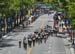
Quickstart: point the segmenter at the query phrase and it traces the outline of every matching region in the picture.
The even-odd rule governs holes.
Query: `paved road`
[[[0,47],[1,45],[0,50],[0,54],[66,54],[66,51],[64,46],[64,42],[62,38],[53,37],[49,37],[45,45],[44,41],[43,43],[39,45],[40,44],[36,44],[36,46],[34,47],[28,48],[26,52],[26,49],[25,51],[23,47],[19,48],[18,44],[19,40],[23,40],[23,37],[29,35],[27,34],[31,33],[37,29],[41,28],[45,28],[43,27],[48,24],[52,26],[53,26],[53,17],[55,13],[48,16],[47,14],[46,14],[39,17],[35,22],[28,26],[28,28],[22,29],[18,28],[17,30],[20,32],[15,31],[17,32],[11,32],[6,36],[10,36],[8,37],[1,42],[0,43]],[[71,54],[71,53],[70,52],[70,54]]]
[[[46,43],[43,42],[43,43],[39,45],[37,43],[36,47],[33,47],[31,51],[32,51],[32,54],[71,54],[71,53],[68,47],[64,46],[67,44],[63,42],[65,41],[63,41],[64,39],[56,37],[49,37]]]

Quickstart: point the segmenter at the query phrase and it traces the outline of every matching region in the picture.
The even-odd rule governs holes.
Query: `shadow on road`
[[[57,33],[57,37],[56,34],[50,35],[53,37],[63,38],[67,38],[67,36],[63,34],[59,35]]]
[[[1,48],[0,50],[2,50]]]
[[[8,33],[7,36],[15,36],[19,34],[20,33],[14,32],[16,33],[10,32],[12,33]]]
[[[5,42],[17,41],[18,40],[12,39],[2,39],[4,40],[0,41],[0,43]]]
[[[7,44],[12,41],[16,41],[18,40],[10,39],[2,39],[4,40],[0,41],[0,48],[11,47],[16,45],[13,44]]]
[[[14,44],[2,43],[0,43],[0,48],[10,47],[15,46]]]
[[[31,30],[29,29],[34,27],[32,26],[28,26],[24,28],[19,28],[21,27],[13,29],[12,32],[28,32],[26,31]]]
[[[33,28],[33,26],[27,26],[27,28]]]
[[[56,36],[59,38],[66,38],[68,37],[60,36]]]

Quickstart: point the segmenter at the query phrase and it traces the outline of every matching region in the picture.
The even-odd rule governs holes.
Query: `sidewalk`
[[[71,42],[69,42],[69,38],[68,37],[64,39],[63,40],[65,45],[66,51],[67,52],[69,53],[67,54],[75,54],[74,47],[73,47]],[[72,51],[71,52],[71,53],[68,52]],[[70,49],[70,50],[69,51],[69,49]]]

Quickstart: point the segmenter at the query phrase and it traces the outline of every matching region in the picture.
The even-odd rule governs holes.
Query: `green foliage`
[[[19,12],[21,8],[27,7],[31,6],[31,4],[36,2],[36,0],[0,0],[0,13],[5,15],[6,16],[12,15],[15,11],[18,11]]]
[[[71,19],[71,24],[72,28],[75,28],[75,0],[66,0],[67,3],[65,7],[67,10],[65,11],[68,11],[69,15],[69,16]]]
[[[71,17],[72,22],[71,23],[72,27],[75,27],[75,0],[52,0],[50,3],[55,5],[57,9],[57,10],[62,9],[68,12],[69,14],[70,19]]]
[[[8,0],[0,0],[0,14],[1,12],[3,16],[4,12],[5,14],[7,10],[8,10],[9,6]]]

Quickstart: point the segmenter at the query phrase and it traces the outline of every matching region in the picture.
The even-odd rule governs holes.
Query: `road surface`
[[[19,43],[18,45],[19,40],[23,41],[24,36],[26,36],[30,33],[32,33],[32,32],[41,28],[45,28],[43,27],[47,25],[53,26],[53,17],[55,13],[52,14],[48,16],[48,14],[45,14],[39,17],[35,22],[28,26],[28,28],[23,28],[25,29],[19,28],[14,29],[17,31],[13,32],[14,31],[11,32],[7,35],[5,35],[9,37],[7,37],[2,41],[0,43],[0,54],[71,54],[70,51],[71,50],[66,50],[66,47],[64,46],[64,42],[62,38],[54,37],[56,36],[52,37],[49,37],[46,43],[42,42],[41,44],[36,43],[35,47],[32,46],[30,49],[29,46],[27,50],[26,51],[23,47],[23,45],[20,49],[19,47]]]

